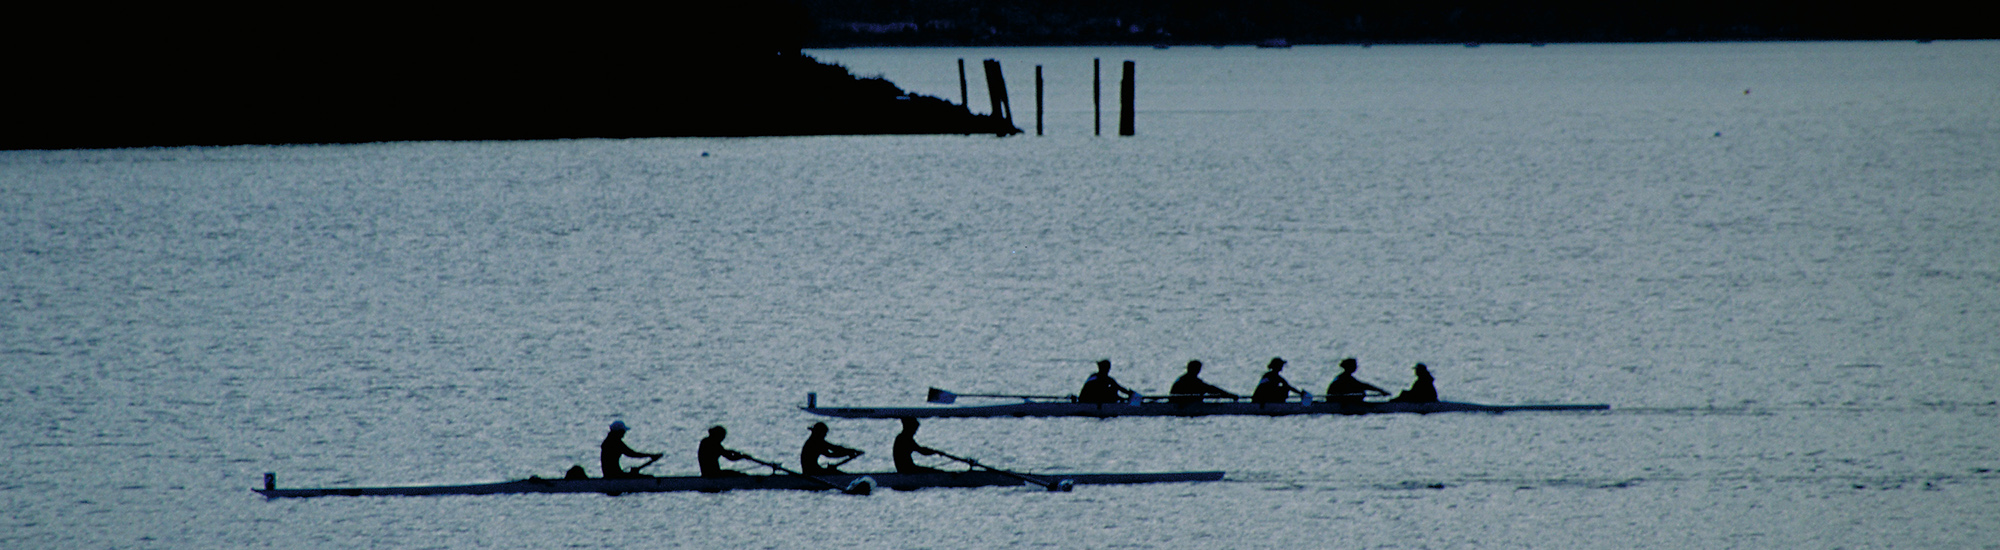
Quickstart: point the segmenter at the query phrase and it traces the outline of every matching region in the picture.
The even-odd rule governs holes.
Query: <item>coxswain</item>
[[[722,426],[714,426],[709,429],[708,436],[701,441],[698,451],[698,460],[701,471],[701,476],[705,478],[736,477],[748,475],[740,471],[724,469],[719,466],[719,459],[726,458],[733,461],[746,459],[748,455],[722,447],[722,443],[728,434]]]
[[[1267,366],[1267,372],[1263,374],[1253,393],[1252,402],[1257,403],[1285,403],[1292,393],[1297,393],[1303,396],[1305,392],[1289,384],[1280,373],[1286,363],[1283,359],[1274,357]]]
[[[819,459],[823,457],[852,459],[861,455],[862,451],[830,443],[825,439],[829,429],[824,422],[816,422],[810,429],[810,436],[801,448],[801,464],[803,473],[810,475],[829,474],[840,474],[836,467],[846,461],[830,465],[822,465]]]
[[[1186,366],[1186,372],[1175,381],[1170,390],[1172,396],[1168,399],[1173,403],[1199,403],[1206,397],[1222,397],[1235,398],[1237,395],[1202,381],[1199,377],[1203,364],[1197,360],[1190,360]]]
[[[912,455],[917,454],[932,456],[941,454],[939,451],[922,446],[915,442],[914,437],[919,428],[919,423],[914,417],[901,417],[902,431],[894,438],[893,451],[893,460],[898,473],[907,474],[940,473],[942,470],[919,465],[914,462]]]
[[[1116,382],[1109,374],[1111,364],[1109,360],[1100,360],[1096,363],[1097,372],[1089,377],[1078,394],[1077,401],[1083,403],[1115,403],[1123,401],[1137,393],[1124,387]]]
[[[1372,395],[1379,396],[1390,395],[1387,391],[1367,383],[1358,380],[1353,375],[1358,368],[1358,364],[1356,358],[1345,358],[1339,364],[1341,371],[1332,381],[1327,388],[1326,394],[1330,400],[1341,404],[1358,404],[1363,402],[1365,397]]]
[[[601,463],[604,478],[629,478],[648,477],[636,471],[646,466],[644,464],[629,471],[623,469],[620,461],[622,457],[646,458],[658,460],[663,454],[640,453],[630,448],[621,439],[628,430],[627,425],[621,421],[614,421],[609,427],[609,432],[601,445]]]
[[[1430,403],[1438,401],[1437,391],[1434,386],[1434,379],[1425,364],[1419,363],[1414,367],[1416,379],[1408,390],[1404,391],[1390,401],[1402,403]]]

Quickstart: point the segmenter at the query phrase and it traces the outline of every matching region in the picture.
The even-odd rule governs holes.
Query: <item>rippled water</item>
[[[1222,49],[827,50],[814,54],[932,95],[957,98],[956,58],[1004,60],[1020,125],[1033,133],[1032,65],[1046,65],[1049,135],[626,140],[0,152],[0,433],[9,448],[0,490],[4,547],[1143,547],[1999,547],[2000,344],[2000,42],[1935,42]],[[1270,356],[1287,357],[1295,384],[1323,388],[1340,357],[1359,357],[1362,379],[1397,389],[1417,361],[1431,365],[1445,399],[1486,403],[1609,402],[1611,412],[1291,418],[963,419],[926,422],[928,445],[1031,472],[1227,470],[1225,483],[1082,488],[1063,495],[1022,488],[888,492],[866,497],[784,492],[265,500],[249,491],[269,471],[286,487],[485,482],[593,466],[605,423],[626,420],[633,447],[669,453],[652,474],[692,474],[694,444],[710,424],[729,425],[734,448],[789,462],[815,418],[796,409],[811,391],[826,405],[915,405],[930,385],[965,392],[1070,394],[1101,357],[1126,386],[1162,392],[1190,358],[1206,361],[1209,382],[1247,391]],[[1090,137],[1089,59],[1138,60],[1141,118],[1134,138]],[[833,441],[872,451],[848,470],[887,470],[893,422],[831,419]]]

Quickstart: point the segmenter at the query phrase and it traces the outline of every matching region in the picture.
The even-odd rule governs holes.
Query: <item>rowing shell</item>
[[[666,477],[619,479],[531,479],[486,484],[382,487],[278,489],[273,486],[253,491],[272,499],[330,496],[411,496],[543,493],[598,493],[612,495],[632,493],[690,491],[712,492],[769,489],[821,491],[830,486],[849,487],[864,477],[874,480],[874,485],[901,490],[1025,485],[1027,480],[988,470],[918,474],[870,473],[816,475],[811,478],[793,475],[758,475],[726,478]],[[1067,480],[1076,485],[1123,484],[1218,481],[1224,477],[1224,471],[1202,472],[1122,473],[1073,474],[1057,476],[1028,474],[1024,476],[1052,484]]]
[[[1178,416],[1245,415],[1278,416],[1309,414],[1359,414],[1470,412],[1500,413],[1519,411],[1575,411],[1608,410],[1607,404],[1559,404],[1491,405],[1451,402],[1411,403],[1387,402],[1337,403],[1323,401],[1275,403],[1222,402],[1188,403],[1148,402],[1137,404],[1126,403],[1082,403],[1042,401],[982,406],[881,407],[866,408],[802,406],[805,412],[824,416],[850,418],[1033,417],[1066,417]]]

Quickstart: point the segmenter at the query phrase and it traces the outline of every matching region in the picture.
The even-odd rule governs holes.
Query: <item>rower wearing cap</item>
[[[1204,397],[1224,397],[1235,398],[1237,395],[1202,381],[1199,377],[1203,364],[1197,360],[1192,360],[1187,363],[1185,374],[1178,378],[1170,388],[1170,403],[1200,403]]]
[[[911,454],[920,454],[928,456],[941,455],[939,451],[922,446],[915,442],[914,437],[919,427],[919,423],[915,418],[907,417],[901,417],[902,431],[896,436],[893,446],[893,459],[898,473],[905,474],[938,473],[943,470],[917,465],[914,461]]]
[[[1100,360],[1096,363],[1098,371],[1088,378],[1077,396],[1077,401],[1083,403],[1117,403],[1136,395],[1134,391],[1119,384],[1108,374],[1112,363],[1108,360]]]
[[[636,467],[629,471],[623,469],[620,463],[621,457],[648,458],[656,460],[664,455],[643,453],[633,450],[623,442],[622,438],[628,430],[627,425],[621,421],[614,421],[609,427],[609,432],[601,445],[601,463],[604,478],[626,478],[647,477],[637,471],[646,465]]]
[[[1297,393],[1303,396],[1305,392],[1289,384],[1280,373],[1286,363],[1283,359],[1274,357],[1267,366],[1267,371],[1260,380],[1253,393],[1252,402],[1257,403],[1285,403],[1292,393]]]
[[[1370,384],[1358,380],[1353,375],[1358,368],[1358,361],[1354,358],[1345,358],[1340,363],[1341,373],[1328,385],[1326,393],[1330,400],[1342,404],[1355,404],[1362,403],[1365,397],[1370,395],[1387,396],[1388,392]]]
[[[830,443],[825,439],[829,429],[824,422],[816,422],[810,429],[810,436],[801,449],[801,459],[802,471],[807,475],[830,474],[840,474],[836,467],[846,461],[830,465],[823,465],[819,462],[820,457],[852,459],[861,456],[862,451]]]
[[[722,442],[727,436],[726,430],[721,426],[715,426],[709,429],[709,435],[701,441],[698,451],[698,460],[701,471],[701,476],[705,478],[736,477],[748,475],[740,471],[724,469],[719,466],[719,459],[724,458],[734,461],[749,458],[745,454],[722,447]]]

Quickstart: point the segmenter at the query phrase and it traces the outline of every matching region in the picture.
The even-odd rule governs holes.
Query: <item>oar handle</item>
[[[829,467],[833,468],[837,468],[860,457],[864,452],[857,450],[855,454],[835,462]]]
[[[746,454],[748,453],[739,453],[745,459],[760,464],[778,471],[797,476],[816,482],[830,488],[837,490],[845,491],[846,489],[838,485],[817,477],[804,474],[800,472],[788,469],[776,463],[765,461]]]
[[[654,456],[645,463],[631,469],[629,472],[636,473],[640,470],[649,466],[660,460],[661,456]]]

